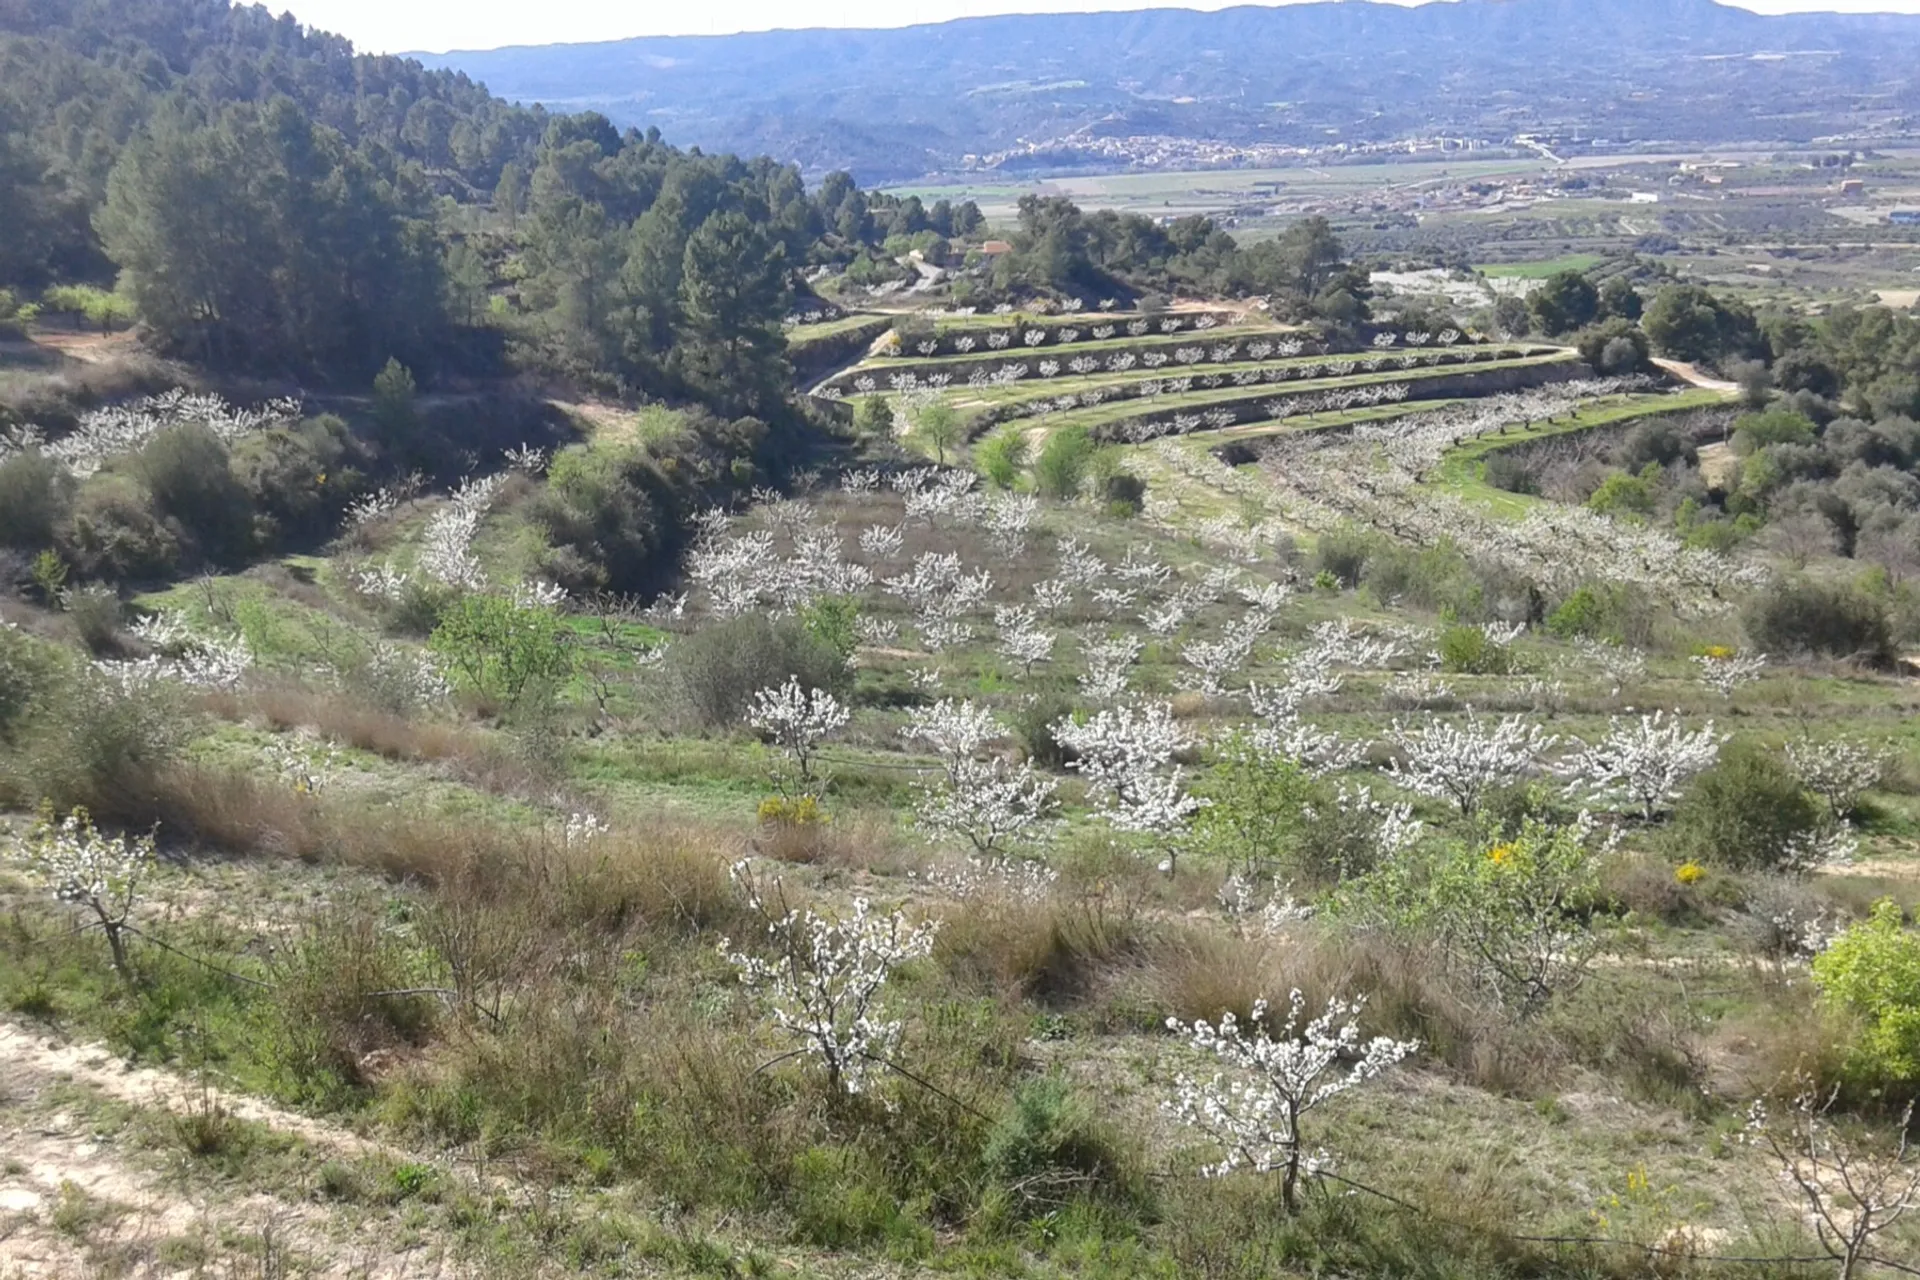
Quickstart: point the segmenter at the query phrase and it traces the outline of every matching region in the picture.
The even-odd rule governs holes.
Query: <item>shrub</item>
[[[1294,869],[1292,854],[1313,812],[1327,800],[1297,761],[1257,750],[1244,741],[1231,741],[1224,747],[1221,760],[1197,783],[1194,793],[1208,803],[1193,819],[1192,836],[1199,851],[1219,859],[1237,873],[1283,879]],[[1314,868],[1316,880],[1332,879],[1342,868]]]
[[[1438,853],[1422,874],[1408,859],[1391,859],[1370,875],[1343,886],[1336,913],[1359,925],[1381,927],[1405,937],[1434,939],[1463,978],[1477,986],[1513,1021],[1522,1022],[1543,1012],[1555,998],[1575,990],[1583,981],[1599,946],[1589,918],[1583,918],[1598,897],[1601,868],[1581,826],[1557,826],[1529,818],[1511,839],[1499,839],[1489,848],[1475,841]]]
[[[1358,585],[1370,559],[1378,550],[1378,542],[1370,533],[1349,527],[1326,532],[1318,540],[1313,566],[1316,574],[1330,574],[1341,586],[1350,588]]]
[[[1072,427],[1054,433],[1049,436],[1034,465],[1034,475],[1037,488],[1045,496],[1062,500],[1069,500],[1079,495],[1098,447],[1086,427]]]
[[[184,424],[161,432],[143,449],[132,467],[145,483],[157,514],[186,533],[200,554],[221,563],[235,563],[244,558],[251,545],[253,513],[248,493],[232,472],[228,450],[209,428],[196,424]]]
[[[1123,1194],[1131,1198],[1141,1195],[1141,1179],[1111,1126],[1101,1122],[1065,1081],[1051,1076],[1023,1083],[987,1137],[982,1159],[996,1190],[1023,1217],[1055,1210],[1070,1200],[1084,1196]]]
[[[1903,914],[1896,901],[1886,898],[1876,903],[1868,920],[1851,926],[1814,959],[1811,970],[1825,998],[1863,1019],[1864,1027],[1848,1068],[1862,1078],[1861,1083],[1872,1088],[1920,1085],[1920,934],[1903,926]]]
[[[1029,449],[1026,435],[1018,426],[1008,425],[997,429],[973,449],[973,459],[977,468],[996,489],[1008,490],[1014,487],[1028,460]]]
[[[1622,376],[1642,372],[1650,366],[1650,343],[1645,333],[1629,319],[1613,318],[1588,327],[1575,335],[1573,341],[1584,361],[1598,373],[1608,376]]]
[[[1583,585],[1570,594],[1547,618],[1546,625],[1550,632],[1561,639],[1600,638],[1608,636],[1609,588]]]
[[[95,584],[64,593],[63,600],[67,612],[86,647],[95,654],[109,653],[118,648],[123,610],[118,594],[110,588]]]
[[[1664,468],[1683,462],[1691,464],[1697,461],[1697,451],[1677,425],[1664,419],[1637,424],[1627,435],[1618,448],[1614,459],[1617,464],[1629,471],[1640,472],[1650,463],[1656,463]]]
[[[1649,463],[1637,473],[1614,471],[1609,474],[1588,500],[1587,508],[1597,514],[1609,516],[1625,515],[1643,517],[1651,515],[1658,503],[1658,485],[1661,469],[1658,463]]]
[[[263,522],[263,540],[272,543],[286,538],[313,540],[330,533],[341,511],[359,493],[363,477],[350,463],[353,440],[346,423],[334,415],[324,415],[291,427],[280,427],[248,437],[233,450],[231,471]]]
[[[1026,697],[1006,718],[1013,736],[1033,763],[1042,768],[1060,772],[1067,766],[1068,750],[1054,737],[1053,726],[1070,717],[1075,709],[1073,700],[1061,691],[1043,690]]]
[[[1538,496],[1541,491],[1539,477],[1512,451],[1499,451],[1488,457],[1483,467],[1485,483],[1493,487],[1509,493]]]
[[[1781,444],[1808,445],[1814,443],[1817,434],[1815,424],[1804,416],[1787,408],[1760,413],[1748,413],[1739,418],[1734,425],[1732,441],[1734,452],[1743,457],[1749,456],[1768,446]]]
[[[14,744],[17,733],[46,692],[54,670],[51,651],[14,628],[0,625],[0,744]]]
[[[65,809],[82,804],[104,821],[151,822],[148,799],[154,774],[176,758],[191,728],[176,690],[164,683],[123,685],[102,674],[89,671],[51,692],[46,713],[35,718],[41,726],[30,744],[27,766],[33,790]]]
[[[805,607],[800,613],[800,620],[809,635],[838,654],[844,663],[851,660],[858,646],[859,601],[852,597],[824,597]]]
[[[0,545],[34,552],[53,545],[55,529],[64,521],[72,501],[72,479],[65,469],[36,450],[13,455],[0,464]]]
[[[283,1091],[298,1101],[337,1106],[351,1091],[363,1085],[362,1065],[373,1051],[422,1042],[433,1023],[438,1004],[426,995],[387,995],[420,987],[416,954],[388,924],[388,914],[371,903],[340,902],[316,911],[274,955],[275,998],[271,1003],[276,1019],[267,1036],[267,1058],[277,1069]]]
[[[886,398],[879,395],[866,395],[856,402],[854,413],[854,425],[857,431],[866,435],[886,437],[891,435],[893,428],[893,411]]]
[[[1107,514],[1118,517],[1130,518],[1139,514],[1143,508],[1147,489],[1145,481],[1129,473],[1121,472],[1105,478],[1101,488],[1102,503]]]
[[[848,668],[839,652],[794,620],[773,621],[755,614],[713,624],[668,647],[664,677],[683,714],[703,727],[721,729],[739,726],[756,691],[783,685],[789,677],[798,679],[803,687],[837,691],[845,689]]]
[[[1786,578],[1752,599],[1743,614],[1744,627],[1755,648],[1775,654],[1800,653],[1857,658],[1878,664],[1888,660],[1892,648],[1891,627],[1886,604],[1852,586]]]
[[[1824,820],[1819,805],[1775,755],[1743,741],[1727,748],[1716,765],[1697,777],[1685,792],[1674,814],[1674,845],[1686,858],[1740,869],[1775,870],[1792,863],[1796,844],[1819,830]]]
[[[642,451],[575,446],[560,452],[550,469],[546,487],[528,507],[531,518],[544,525],[553,548],[543,567],[559,584],[577,592],[608,588],[631,591],[644,585],[648,566],[653,562],[664,538],[662,516],[656,493],[666,490],[666,481],[652,471]]]
[[[503,597],[477,594],[461,598],[445,612],[428,645],[446,661],[449,671],[490,705],[510,714],[534,702],[547,702],[573,670],[574,656],[565,622],[551,608],[525,607]]]
[[[1508,675],[1515,669],[1515,660],[1511,649],[1490,639],[1481,627],[1457,625],[1444,629],[1440,636],[1438,650],[1443,670],[1451,673],[1481,675]]]
[[[181,553],[178,538],[156,516],[149,493],[131,476],[106,474],[93,477],[82,485],[75,500],[71,523],[63,538],[63,554],[83,576],[111,581],[148,580],[176,575]]]

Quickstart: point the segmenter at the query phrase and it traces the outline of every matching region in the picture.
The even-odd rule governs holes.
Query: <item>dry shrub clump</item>
[[[1008,890],[989,890],[967,898],[946,914],[933,954],[941,968],[964,987],[998,995],[1015,994],[1058,1007],[1094,995],[1128,957],[1137,955],[1145,940],[1145,924],[1132,908],[1105,895],[1060,892],[1036,898]]]
[[[1136,979],[1144,1004],[1187,1022],[1198,1020],[1216,1021],[1227,1011],[1245,1023],[1257,1001],[1282,1002],[1299,981],[1293,947],[1282,939],[1236,936],[1214,928],[1182,926],[1165,932],[1148,947]]]
[[[515,795],[537,780],[524,759],[481,731],[451,720],[395,714],[338,690],[317,690],[298,685],[280,684],[255,689],[246,694],[212,694],[205,699],[209,710],[224,719],[241,722],[257,720],[276,730],[311,729],[323,738],[395,761],[443,763],[453,767],[458,777],[486,791]]]

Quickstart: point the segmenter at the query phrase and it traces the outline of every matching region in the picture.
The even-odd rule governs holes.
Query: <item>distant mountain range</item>
[[[1519,134],[1696,145],[1749,139],[1811,145],[1823,139],[1897,136],[1920,127],[1920,16],[1809,14],[1769,17],[1703,0],[1463,0],[1412,7],[1351,1],[1273,7],[993,17],[893,30],[796,30],[717,37],[670,37],[416,56],[429,66],[462,70],[508,99],[603,112],[622,125],[657,126],[673,142],[795,160],[811,173],[846,167],[867,183],[956,168],[966,156],[994,156],[1009,168],[1095,164],[1112,139],[1148,136],[1245,148],[1375,143],[1432,134],[1497,139]]]

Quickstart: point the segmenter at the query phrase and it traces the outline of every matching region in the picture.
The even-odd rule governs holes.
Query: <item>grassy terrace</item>
[[[1338,372],[1298,382],[1302,389],[1364,374],[1417,376],[1421,374],[1489,368],[1506,361],[1565,354],[1557,350],[1548,353],[1537,347],[1475,347],[1455,349],[1474,352],[1479,358],[1471,362],[1434,360],[1407,368],[1385,368],[1368,371],[1359,367],[1373,357],[1362,355],[1164,367],[1160,369],[1064,376],[1050,379],[1024,379],[1015,383],[980,388],[968,387],[954,389],[954,404],[963,408],[978,406],[993,407],[1055,397],[1105,387],[1133,386],[1148,382],[1209,376],[1231,377],[1238,374],[1336,364],[1352,372]],[[1279,382],[1260,384],[1279,392],[1293,384]]]
[[[786,329],[785,333],[790,347],[802,348],[890,319],[884,316],[871,313],[853,313],[831,321],[793,326]]]
[[[1363,375],[1248,387],[1226,387],[1177,395],[1164,395],[1147,400],[1126,400],[1046,415],[1040,424],[1050,431],[1081,425],[1095,432],[1133,418],[1175,410],[1204,409],[1260,401],[1265,399],[1395,383],[1454,372],[1452,368],[1440,370],[1395,370]],[[1485,373],[1511,369],[1542,368],[1575,360],[1569,352],[1490,362],[1460,368],[1460,372]]]
[[[1585,271],[1600,264],[1604,259],[1596,254],[1574,254],[1555,259],[1479,265],[1477,269],[1487,278],[1546,279],[1562,271]]]
[[[1021,312],[1002,314],[978,314],[970,316],[929,316],[939,333],[986,331],[1013,326],[1030,325],[1044,327],[1066,325],[1090,326],[1109,322],[1120,326],[1145,318],[1157,325],[1162,316],[1179,316],[1188,320],[1190,329],[1191,321],[1202,315],[1212,315],[1222,320],[1224,328],[1234,312],[1226,307],[1185,312],[1167,312],[1148,317],[1135,312],[1079,312],[1067,314],[1044,314]]]
[[[1227,340],[1240,341],[1263,337],[1282,338],[1297,336],[1300,331],[1281,326],[1249,324],[1220,326],[1206,331],[1185,330],[1171,334],[1152,333],[1136,336],[1123,333],[1107,339],[1085,339],[1069,343],[1054,343],[1038,347],[1014,346],[998,351],[982,348],[968,353],[922,356],[907,348],[895,355],[873,356],[846,372],[897,370],[902,367],[937,366],[963,367],[971,363],[1025,358],[1036,360],[1060,353],[1071,357],[1129,350],[1150,350],[1195,345],[1208,345]]]
[[[1724,404],[1730,398],[1724,393],[1710,389],[1692,388],[1677,393],[1611,396],[1597,399],[1569,418],[1505,434],[1484,437],[1450,450],[1428,484],[1503,515],[1519,518],[1543,499],[1496,489],[1484,481],[1484,461],[1494,453],[1537,440],[1624,424],[1638,419]]]

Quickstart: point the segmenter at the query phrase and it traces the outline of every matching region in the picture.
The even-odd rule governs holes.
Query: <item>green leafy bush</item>
[[[852,597],[824,597],[801,609],[800,620],[810,636],[833,649],[845,661],[851,660],[858,646],[858,624],[861,612],[858,600]]]
[[[1445,628],[1440,635],[1438,650],[1443,670],[1451,673],[1481,675],[1508,675],[1516,669],[1515,655],[1509,646],[1495,642],[1479,627],[1459,625]]]
[[[176,688],[165,683],[124,685],[89,669],[44,691],[45,712],[37,714],[26,763],[32,790],[64,809],[83,804],[102,820],[152,821],[147,796],[154,773],[175,761],[193,727]]]
[[[63,593],[64,607],[88,651],[97,654],[110,653],[118,647],[123,612],[122,601],[112,588],[99,584],[90,585]]]
[[[1864,1020],[1862,1036],[1854,1048],[1850,1068],[1870,1087],[1920,1085],[1920,932],[1905,928],[1901,908],[1890,898],[1875,903],[1869,920],[1852,925],[1812,961],[1813,975],[1825,999]]]
[[[1056,771],[1065,769],[1069,751],[1054,737],[1053,726],[1072,715],[1075,709],[1074,700],[1063,691],[1043,689],[1026,697],[1007,717],[1011,732],[1030,760],[1040,767]]]
[[[1658,463],[1649,463],[1636,473],[1616,471],[1609,474],[1587,501],[1588,509],[1600,515],[1615,516],[1645,517],[1653,514],[1658,502],[1658,487],[1662,469]]]
[[[1219,761],[1198,782],[1194,793],[1209,802],[1192,821],[1192,838],[1197,852],[1217,859],[1236,872],[1282,878],[1296,869],[1293,856],[1316,806],[1326,799],[1298,762],[1257,750],[1243,738],[1226,742]],[[1314,868],[1316,880],[1333,879],[1343,868]]]
[[[1560,639],[1601,638],[1609,635],[1609,616],[1611,612],[1608,589],[1585,584],[1573,592],[1555,608],[1546,621],[1547,630]]]
[[[1601,867],[1581,828],[1528,819],[1514,837],[1456,845],[1425,861],[1398,857],[1343,887],[1335,903],[1336,914],[1365,927],[1382,928],[1406,938],[1437,944],[1461,979],[1480,988],[1511,1020],[1527,1020],[1542,1012],[1555,998],[1575,990],[1584,979],[1599,944],[1590,919],[1599,892]]]
[[[988,1136],[982,1158],[997,1193],[1023,1218],[1055,1210],[1075,1197],[1097,1195],[1137,1195],[1141,1189],[1138,1174],[1115,1133],[1061,1079],[1049,1076],[1023,1084]]]
[[[1692,781],[1676,809],[1673,828],[1675,849],[1685,858],[1745,870],[1774,870],[1792,862],[1796,843],[1818,832],[1824,820],[1819,805],[1775,755],[1743,741],[1724,750],[1718,763]]]
[[[1511,451],[1500,451],[1488,457],[1483,466],[1483,475],[1486,483],[1492,487],[1510,493],[1538,496],[1540,492],[1540,479],[1525,463]]]
[[[1147,490],[1147,482],[1127,472],[1119,472],[1105,478],[1101,486],[1102,505],[1108,515],[1121,518],[1131,518],[1138,515],[1143,509]]]
[[[0,744],[12,745],[17,741],[16,736],[39,700],[45,696],[54,671],[53,652],[15,628],[0,626]]]
[[[650,466],[644,451],[575,445],[559,453],[550,469],[546,486],[530,505],[529,515],[545,527],[554,550],[543,567],[561,585],[577,593],[610,587],[620,590],[637,589],[661,545],[664,525],[659,497],[669,486]]]
[[[1814,443],[1817,434],[1815,424],[1799,413],[1784,408],[1761,413],[1749,413],[1738,419],[1734,425],[1732,443],[1735,454],[1745,458],[1770,445],[1785,444],[1804,445]]]
[[[364,475],[352,464],[354,444],[348,425],[335,415],[324,415],[295,425],[279,427],[250,436],[233,450],[231,469],[258,518],[263,543],[276,544],[286,539],[316,540],[330,534],[347,504],[357,497],[364,486]]]
[[[548,700],[573,670],[575,654],[568,641],[570,634],[563,620],[553,609],[523,606],[505,597],[477,594],[463,597],[446,610],[428,645],[445,660],[450,673],[490,705],[509,715],[533,700]]]
[[[1083,486],[1098,448],[1086,427],[1071,427],[1054,433],[1047,439],[1034,465],[1035,485],[1044,496],[1067,501],[1078,496]]]
[[[856,430],[865,435],[885,437],[891,435],[893,428],[893,415],[891,407],[885,397],[877,395],[869,395],[860,398],[855,404],[854,423]]]
[[[972,455],[976,467],[994,488],[1009,490],[1014,487],[1028,460],[1029,447],[1025,434],[1018,426],[1008,425],[996,430],[974,447]]]

